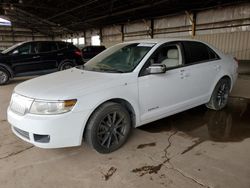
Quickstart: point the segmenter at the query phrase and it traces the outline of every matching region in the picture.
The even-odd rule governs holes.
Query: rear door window
[[[78,48],[72,44],[70,43],[67,44],[69,49],[73,50],[77,50]]]
[[[183,44],[185,55],[185,64],[192,64],[201,62],[210,61],[218,59],[218,55],[210,48],[206,45],[202,43],[194,41],[184,41]]]
[[[38,52],[41,53],[45,53],[55,51],[57,50],[57,46],[55,42],[40,42],[38,45]]]

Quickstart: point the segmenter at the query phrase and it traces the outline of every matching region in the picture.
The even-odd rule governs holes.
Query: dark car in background
[[[73,44],[61,41],[31,41],[29,42],[25,42],[19,43],[5,50],[0,53],[0,85],[6,84],[9,80],[11,78],[23,76],[40,75],[49,73],[54,72],[60,70],[64,70],[78,65],[82,65],[83,63],[82,55],[81,50],[74,46]]]
[[[104,46],[86,46],[82,48],[82,54],[84,62],[86,62],[92,58],[106,49],[106,47]]]

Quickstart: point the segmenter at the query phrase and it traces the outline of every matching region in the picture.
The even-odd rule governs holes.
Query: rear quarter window
[[[58,49],[63,49],[67,48],[67,43],[63,42],[58,42],[57,45],[58,45]]]
[[[206,45],[202,43],[194,41],[184,41],[183,44],[185,56],[185,64],[192,64],[201,62],[210,61],[214,60],[219,59],[219,56],[210,48]]]
[[[87,52],[88,51],[87,47],[85,47],[81,50],[84,52]]]
[[[70,43],[68,43],[68,49],[73,50],[77,50],[78,48],[72,44]]]

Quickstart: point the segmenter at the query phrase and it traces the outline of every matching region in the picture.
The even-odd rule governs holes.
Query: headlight
[[[30,113],[35,114],[44,115],[59,114],[63,113],[68,112],[74,107],[77,101],[76,99],[71,99],[73,100],[55,101],[37,101],[35,100],[32,104],[31,108],[30,109]]]

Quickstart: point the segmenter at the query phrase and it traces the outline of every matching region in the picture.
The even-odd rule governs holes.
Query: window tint
[[[209,59],[211,60],[215,59],[219,59],[219,57],[213,50],[208,47],[207,46],[209,54]]]
[[[131,72],[140,62],[143,58],[150,50],[154,45],[155,44],[146,44],[148,45],[141,43],[123,43],[114,46],[105,51],[99,55],[93,58],[85,64],[84,69],[92,71],[111,72]]]
[[[58,49],[62,49],[67,48],[67,43],[63,42],[59,42],[57,43],[58,45]]]
[[[91,52],[92,48],[90,47],[85,47],[81,50],[84,52]]]
[[[139,75],[140,76],[144,76],[149,74],[148,70],[146,69],[150,66],[154,64],[165,64],[168,69],[177,68],[181,66],[182,64],[182,54],[181,45],[178,43],[168,43],[163,46],[160,46],[147,61],[143,67]]]
[[[104,46],[98,46],[96,50],[97,52],[101,52],[106,49],[105,48]]]
[[[40,42],[38,45],[38,52],[41,53],[55,51],[57,50],[57,47],[55,42]]]
[[[67,47],[71,50],[77,50],[78,48],[71,43],[67,43]]]
[[[81,50],[84,52],[97,52],[97,53],[101,52],[106,49],[105,46],[88,46],[86,47],[85,47]]]
[[[181,63],[180,48],[176,45],[168,45],[163,47],[162,47],[158,50],[157,51],[150,59],[150,63],[153,64],[165,64],[167,68],[174,67],[181,65],[182,61]]]
[[[19,55],[30,54],[31,52],[31,44],[29,43],[27,44],[25,44],[21,46],[15,50],[14,49],[13,54],[21,54]]]
[[[186,64],[190,64],[199,62],[213,60],[218,58],[217,54],[212,50],[206,45],[202,43],[198,42],[188,41],[184,41],[183,43],[185,54],[185,62]]]
[[[85,47],[81,50],[84,52],[87,52],[87,47]]]
[[[31,53],[33,54],[38,53],[38,43],[36,42],[32,42],[31,45]]]

